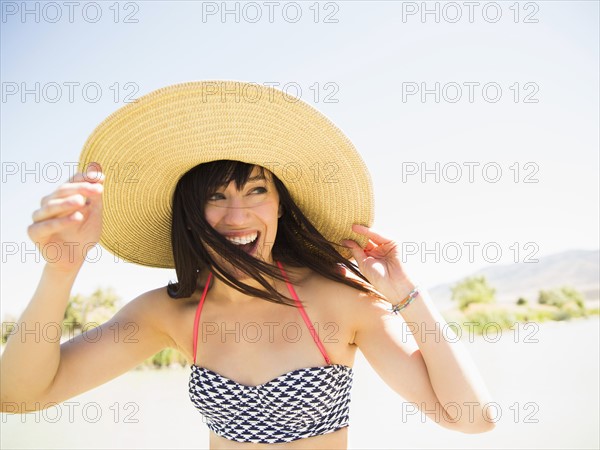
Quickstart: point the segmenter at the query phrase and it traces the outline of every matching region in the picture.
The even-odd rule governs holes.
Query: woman
[[[48,260],[36,292],[19,322],[61,322],[73,283],[92,244],[98,242],[123,259],[147,266],[176,268],[178,283],[146,292],[126,305],[102,327],[109,330],[95,343],[80,336],[63,344],[9,339],[2,358],[2,402],[22,404],[24,410],[66,400],[121,375],[164,348],[178,348],[191,362],[189,398],[210,426],[210,448],[322,448],[346,448],[353,363],[357,347],[390,387],[442,426],[467,433],[487,432],[494,426],[483,409],[490,396],[461,343],[430,335],[401,336],[403,321],[415,323],[422,329],[433,330],[445,323],[431,301],[422,295],[402,268],[397,244],[371,230],[373,210],[370,177],[356,150],[339,129],[311,107],[276,90],[238,82],[198,82],[171,86],[154,92],[108,117],[88,139],[79,163],[83,170],[43,200],[28,231],[31,239],[43,248],[50,243],[64,250],[59,257]],[[113,339],[115,329],[125,332],[132,322],[136,325],[136,344]]]

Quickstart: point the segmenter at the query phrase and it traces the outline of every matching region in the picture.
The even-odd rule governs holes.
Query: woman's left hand
[[[360,270],[377,290],[385,296],[392,303],[402,300],[414,286],[404,271],[401,262],[401,257],[398,243],[384,237],[365,226],[354,224],[351,229],[357,233],[365,236],[369,239],[364,250],[354,240],[345,240],[341,243],[350,248]]]

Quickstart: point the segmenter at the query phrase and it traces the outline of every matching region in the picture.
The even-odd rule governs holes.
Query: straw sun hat
[[[374,213],[372,185],[367,168],[351,142],[329,119],[307,103],[280,90],[252,83],[216,80],[182,83],[158,89],[119,109],[104,120],[87,139],[79,159],[79,170],[83,171],[91,161],[99,163],[105,176],[103,223],[100,245],[123,260],[146,266],[174,268],[170,235],[173,192],[179,179],[185,172],[199,164],[222,159],[237,160],[266,167],[285,184],[295,202],[313,224],[328,240],[338,243],[343,239],[353,239],[364,247],[366,238],[351,231],[353,222],[371,227]],[[343,248],[342,254],[350,258],[351,252]]]

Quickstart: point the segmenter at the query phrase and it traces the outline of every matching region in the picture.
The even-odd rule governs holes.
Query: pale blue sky
[[[207,79],[229,79],[258,82],[297,83],[302,89],[302,99],[319,109],[345,132],[365,159],[373,177],[376,201],[376,229],[404,243],[426,243],[428,248],[453,242],[498,243],[504,257],[496,264],[513,262],[512,243],[519,242],[521,264],[529,241],[538,246],[537,257],[575,248],[598,249],[598,118],[599,98],[598,2],[536,2],[538,23],[523,23],[525,2],[521,2],[519,23],[515,23],[512,2],[500,2],[503,17],[491,24],[476,9],[473,24],[464,17],[456,23],[435,22],[430,15],[424,24],[415,15],[402,22],[402,2],[337,2],[336,23],[313,23],[312,2],[301,3],[303,17],[296,23],[287,22],[277,13],[274,22],[236,23],[231,16],[225,24],[213,16],[202,22],[202,2],[137,2],[136,23],[113,23],[112,2],[102,3],[102,18],[96,23],[86,23],[78,9],[71,24],[65,6],[61,20],[49,24],[40,12],[40,24],[31,16],[7,15],[1,25],[1,74],[3,94],[13,86],[32,88],[37,81],[53,97],[52,82],[63,86],[63,97],[55,103],[29,95],[23,103],[18,95],[5,95],[1,105],[2,194],[2,313],[19,314],[33,293],[43,266],[32,254],[6,254],[10,246],[33,248],[25,232],[40,199],[68,179],[67,164],[77,161],[84,141],[98,123],[124,103],[114,101],[115,83],[119,83],[121,96],[131,91],[122,87],[131,82],[138,88],[137,97],[157,88],[184,81]],[[74,287],[74,292],[89,292],[98,286],[113,286],[125,301],[174,279],[174,273],[117,262],[105,250],[100,262],[85,265]],[[429,286],[456,279],[490,263],[477,251],[470,262],[466,253],[455,263],[409,256],[406,265],[412,277]],[[458,183],[434,182],[432,175],[423,184],[417,175],[402,182],[402,163],[428,163],[430,168],[436,163],[455,163],[466,169]],[[430,94],[424,103],[415,95],[402,102],[402,83],[415,83],[432,88],[436,82],[449,88],[453,81],[463,87],[463,98],[454,104],[443,99],[437,104]],[[34,168],[35,163],[63,166],[62,178],[52,182],[7,173],[14,166]],[[504,171],[498,183],[486,182],[478,168],[473,184],[468,182],[465,162],[495,163]],[[485,100],[476,88],[473,104],[466,100],[468,83],[497,83],[503,94],[496,104]],[[66,83],[96,83],[103,91],[98,103],[86,101],[77,87],[73,103],[68,101]],[[322,87],[329,82],[337,85],[336,103],[315,102],[311,86],[319,82],[321,96],[333,92]],[[521,176],[533,172],[524,165],[533,162],[538,183],[515,183],[510,166],[517,162]],[[538,103],[523,103],[523,96],[534,91]],[[520,101],[514,102],[515,83],[519,83]],[[320,4],[322,14],[333,10],[325,2]],[[47,177],[56,174],[48,166]]]

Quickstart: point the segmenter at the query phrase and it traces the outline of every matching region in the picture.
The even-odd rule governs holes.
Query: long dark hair
[[[221,186],[233,181],[238,189],[242,189],[256,166],[262,175],[271,177],[278,192],[283,214],[279,219],[276,237],[271,250],[273,259],[289,266],[307,267],[327,278],[347,285],[374,296],[382,298],[373,288],[355,264],[341,255],[335,248],[338,244],[328,241],[311,223],[294,202],[284,184],[273,174],[262,167],[237,161],[221,160],[199,165],[186,172],[178,182],[173,197],[173,206],[171,236],[177,283],[169,283],[166,290],[171,298],[188,298],[198,287],[198,273],[208,267],[213,267],[213,276],[246,295],[259,297],[272,302],[293,305],[293,300],[280,294],[264,276],[284,280],[279,268],[247,254],[238,248],[210,226],[205,217],[204,210],[209,196]],[[207,251],[205,245],[210,247],[232,265],[257,280],[264,290],[258,289],[241,282],[229,274]],[[357,279],[349,278],[344,274],[343,267],[357,275]]]

